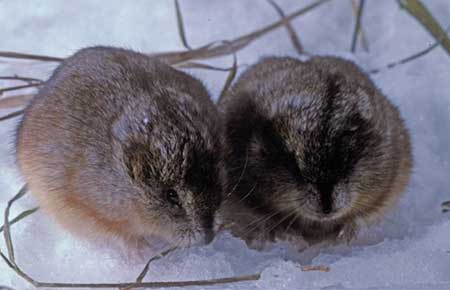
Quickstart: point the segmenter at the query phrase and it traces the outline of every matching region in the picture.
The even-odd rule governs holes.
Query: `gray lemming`
[[[305,62],[289,57],[269,57],[261,60],[243,73],[229,92],[218,103],[224,119],[224,162],[226,169],[224,200],[221,215],[234,234],[249,242],[300,237],[311,243],[325,240],[352,239],[361,223],[369,223],[382,218],[386,209],[392,207],[407,185],[412,165],[412,159],[409,134],[397,108],[379,91],[368,77],[352,62],[333,57],[314,57]]]
[[[142,241],[146,236],[156,236],[177,244],[184,244],[196,241],[209,241],[213,236],[214,215],[221,201],[219,123],[217,110],[211,101],[208,93],[200,81],[154,58],[125,49],[106,47],[93,47],[80,50],[61,64],[28,106],[17,131],[16,143],[18,164],[31,192],[36,196],[42,208],[56,219],[60,224],[79,235],[91,237],[119,237],[134,243]]]

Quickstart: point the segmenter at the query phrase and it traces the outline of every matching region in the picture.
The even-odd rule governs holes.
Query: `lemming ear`
[[[229,107],[225,117],[226,121],[225,130],[227,139],[234,156],[239,157],[245,157],[249,145],[256,131],[259,131],[260,126],[266,123],[266,119],[262,113],[258,105],[247,95],[243,95],[239,97],[239,102],[236,102]]]
[[[132,129],[131,128],[130,123],[126,115],[127,114],[121,114],[113,123],[111,129],[112,140],[112,144],[116,149],[115,151],[118,156],[118,162],[123,163],[126,172],[132,180],[136,181],[139,179],[143,179],[144,172],[143,165],[146,162],[143,160],[144,155],[141,147],[130,138]]]
[[[128,119],[126,115],[127,114],[123,114],[117,118],[114,122],[112,126],[112,133],[111,131],[113,138],[121,143],[122,143],[126,142],[129,136],[129,133],[131,130]]]
[[[246,160],[248,154],[260,158],[264,157],[265,159],[273,164],[277,163],[281,160],[288,160],[290,165],[292,158],[291,153],[289,153],[283,140],[279,133],[275,127],[275,120],[267,116],[255,102],[247,95],[240,96],[240,102],[235,104],[234,108],[230,108],[227,112],[226,120],[226,131],[228,142],[233,157],[239,160]]]
[[[362,118],[366,120],[368,120],[372,118],[374,114],[373,109],[373,104],[371,104],[371,100],[367,92],[363,91],[358,91],[357,94],[358,94],[357,105],[359,111]]]
[[[124,153],[124,162],[127,169],[127,172],[133,180],[139,180],[144,182],[151,179],[152,175],[154,171],[151,165],[151,160],[149,160],[150,155],[146,154],[147,152],[145,148],[141,144],[133,143],[135,144],[130,144],[125,148]]]

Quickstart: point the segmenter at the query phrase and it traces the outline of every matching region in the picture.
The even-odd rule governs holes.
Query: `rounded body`
[[[335,57],[314,57],[305,62],[286,57],[270,57],[262,60],[243,73],[229,93],[220,100],[219,107],[224,117],[225,161],[227,170],[224,206],[221,214],[234,233],[248,241],[281,239],[299,236],[311,242],[340,238],[351,239],[357,230],[360,221],[371,222],[383,216],[386,209],[391,207],[405,189],[409,179],[412,163],[409,134],[398,111],[355,64]]]
[[[219,149],[216,136],[218,131],[217,112],[202,84],[191,76],[176,70],[156,59],[132,51],[116,48],[94,47],[81,50],[61,64],[26,109],[25,114],[17,132],[17,157],[20,168],[31,192],[36,196],[42,208],[53,216],[59,223],[78,234],[94,237],[105,235],[132,240],[154,235],[174,242],[191,241],[198,237],[211,236],[214,213],[220,201],[220,192],[217,153]]]

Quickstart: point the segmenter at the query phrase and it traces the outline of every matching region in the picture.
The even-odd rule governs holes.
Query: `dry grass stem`
[[[35,208],[30,209],[22,212],[9,222],[10,227],[11,226],[16,223],[20,221],[34,213],[39,209],[39,207],[35,207]],[[4,227],[3,224],[0,228],[0,233],[3,232]]]
[[[449,212],[450,210],[450,201],[446,201],[441,203],[442,212]]]
[[[229,41],[216,41],[196,49],[189,50],[149,54],[149,56],[158,57],[166,61],[170,64],[176,64],[191,60],[206,59],[233,54],[234,53],[250,44],[251,42],[280,27],[288,25],[290,21],[332,0],[319,0],[286,16],[282,19],[262,28],[242,36]],[[46,61],[60,62],[64,60],[64,58],[29,54],[10,52],[0,52],[0,57]],[[179,27],[180,34],[185,41],[184,27],[182,24],[182,18],[178,17]]]
[[[248,275],[222,278],[216,279],[198,280],[159,282],[144,282],[140,283],[136,282],[120,283],[62,283],[40,282],[32,278],[9,260],[1,251],[0,255],[7,265],[20,276],[37,288],[89,288],[93,289],[110,288],[126,288],[130,289],[137,288],[168,288],[177,287],[200,286],[209,286],[250,281],[255,281],[260,279],[260,274]]]
[[[178,0],[175,0],[174,3],[175,3],[175,7],[177,20],[177,25],[179,34],[183,45],[186,49],[190,50],[192,49],[190,45],[188,44],[185,31],[183,18],[182,14]]]
[[[139,283],[143,282],[143,280],[147,274],[151,263],[156,260],[158,260],[164,257],[178,248],[176,247],[172,247],[149,259],[149,260],[146,264],[141,272],[136,279],[136,282]],[[129,290],[133,288],[128,287],[126,288],[123,288],[123,290]]]
[[[0,117],[0,122],[3,121],[13,118],[14,118],[24,113],[24,110],[19,110],[17,111],[16,111]]]
[[[225,68],[213,66],[206,64],[198,62],[183,62],[185,63],[181,63],[174,65],[179,68],[196,69],[203,69],[217,71],[229,71],[233,68],[231,67],[229,67]]]
[[[30,84],[33,83],[42,83],[43,81],[43,80],[35,78],[25,77],[20,76],[16,75],[14,76],[0,76],[0,80],[16,80],[25,82]]]
[[[450,57],[450,40],[445,31],[442,27],[426,7],[420,0],[397,0],[400,6],[403,8],[419,22],[436,40],[445,50]]]
[[[356,46],[358,38],[359,34],[360,36],[361,26],[361,21],[363,13],[365,2],[365,0],[360,0],[357,11],[356,12],[356,19],[353,33],[351,45],[351,52],[353,52],[353,54],[356,50]]]
[[[238,67],[237,66],[237,60],[236,55],[233,55],[233,63],[232,68],[229,73],[223,87],[221,92],[219,96],[219,102],[227,92],[231,86],[232,83],[236,76]]]
[[[397,66],[405,64],[409,62],[417,59],[429,53],[439,46],[440,43],[438,39],[434,44],[430,46],[425,49],[421,50],[420,51],[402,59],[389,63],[383,67],[381,68],[373,69],[369,70],[369,73],[374,74],[378,73],[383,70],[386,69],[391,69]],[[450,26],[446,29],[446,33],[450,30]]]
[[[4,214],[4,221],[3,230],[5,243],[7,247],[8,254],[9,260],[14,266],[15,264],[15,258],[13,245],[12,240],[10,233],[10,224],[9,219],[10,209],[14,202],[16,201],[25,195],[27,191],[27,187],[25,184],[14,197],[9,201],[8,201]]]
[[[369,52],[369,47],[368,42],[366,36],[366,34],[362,25],[362,23],[361,22],[358,33],[360,34],[359,36],[361,41],[362,49],[363,47],[364,51]],[[351,2],[354,15],[355,13],[355,17],[357,16],[358,8],[358,4],[357,6],[356,0],[351,0]]]
[[[50,62],[60,62],[64,60],[64,58],[55,57],[51,56],[47,56],[31,54],[12,52],[11,52],[4,51],[0,52],[0,57],[5,58],[25,59],[32,60],[36,60]]]
[[[310,11],[332,0],[320,0],[311,4],[288,15],[283,19],[275,22],[269,25],[245,35],[242,36],[229,41],[214,42],[202,47],[188,51],[181,51],[164,53],[150,54],[152,56],[160,57],[169,63],[174,64],[194,59],[205,59],[228,55],[232,54],[245,47],[253,41],[278,28],[285,25],[290,21]]]
[[[165,288],[176,287],[199,286],[208,286],[248,281],[252,281],[260,279],[260,274],[249,275],[233,277],[229,277],[214,279],[184,281],[162,282],[145,282],[141,283],[137,282],[121,283],[62,283],[40,282],[35,280],[20,268],[16,263],[13,244],[10,229],[11,223],[9,220],[10,209],[14,203],[27,193],[27,187],[25,184],[12,199],[8,201],[4,214],[4,222],[3,231],[5,243],[7,247],[8,257],[0,250],[0,255],[7,265],[20,276],[37,288],[131,288]],[[142,276],[146,275],[141,273]],[[151,259],[148,264],[152,261]]]
[[[177,249],[177,247],[171,247],[173,248],[169,248],[169,249],[162,252],[158,255],[151,258],[149,260],[142,271],[139,275],[136,280],[136,282],[142,282],[145,276],[147,275],[148,271],[150,265],[153,261],[158,260],[166,256]]]
[[[301,270],[305,272],[315,271],[324,272],[328,272],[330,271],[330,267],[329,266],[319,265],[315,266],[311,265],[304,265],[306,266],[301,266]]]
[[[291,21],[286,21],[285,27],[290,37],[292,43],[294,47],[298,54],[304,54],[304,50],[300,40],[295,30],[290,22]],[[273,0],[267,0],[269,4],[271,4],[274,9],[275,9],[282,19],[282,20],[286,18],[284,12],[280,6]]]
[[[24,85],[9,87],[1,89],[0,90],[0,95],[4,93],[5,92],[19,90],[33,87],[37,87],[41,85],[40,83],[33,83]]]

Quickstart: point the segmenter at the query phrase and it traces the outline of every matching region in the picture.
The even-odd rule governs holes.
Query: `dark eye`
[[[166,200],[173,206],[175,206],[181,208],[181,206],[178,194],[177,193],[174,189],[168,189],[166,192]]]

